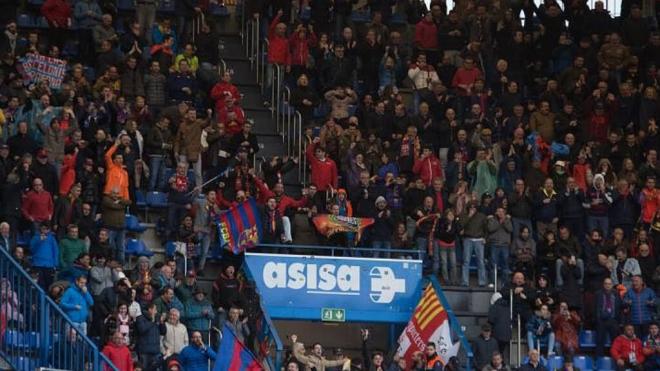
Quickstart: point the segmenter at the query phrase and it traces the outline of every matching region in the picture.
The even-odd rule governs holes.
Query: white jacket
[[[166,328],[167,330],[165,335],[161,337],[161,352],[165,355],[179,354],[183,348],[187,346],[189,342],[187,327],[180,322],[176,325],[172,325],[170,322],[166,322]]]
[[[425,89],[431,89],[431,83],[434,82],[440,81],[438,75],[434,69],[427,69],[421,70],[415,63],[408,71],[408,76],[412,81],[416,90]],[[428,79],[432,80],[429,83]]]

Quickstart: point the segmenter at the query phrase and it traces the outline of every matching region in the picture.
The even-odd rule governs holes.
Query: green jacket
[[[67,236],[60,241],[60,248],[59,265],[61,269],[66,269],[70,268],[73,263],[78,257],[82,253],[87,252],[86,246],[83,240],[79,239],[73,239]]]

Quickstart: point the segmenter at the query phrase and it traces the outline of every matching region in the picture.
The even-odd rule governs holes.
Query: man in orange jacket
[[[440,357],[436,351],[436,345],[432,342],[428,342],[426,346],[425,352],[426,356],[426,366],[425,371],[443,371],[443,365]]]
[[[642,342],[635,336],[634,326],[630,324],[625,325],[623,334],[618,336],[613,342],[610,351],[612,357],[615,361],[617,365],[617,369],[627,369],[642,370],[644,369],[643,364],[645,359]]]
[[[112,147],[105,153],[106,170],[106,180],[103,192],[109,196],[112,192],[113,188],[118,188],[121,199],[130,200],[129,193],[129,180],[128,173],[124,167],[123,159],[123,155],[116,152],[121,142],[121,136],[119,136]]]

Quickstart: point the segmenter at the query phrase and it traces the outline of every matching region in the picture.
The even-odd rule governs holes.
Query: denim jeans
[[[195,176],[195,185],[199,187],[203,184],[202,173],[202,158],[201,154],[199,154],[197,160],[193,162],[194,161],[189,161],[185,155],[180,155],[180,161],[189,163],[194,172]]]
[[[426,238],[418,237],[416,240],[416,245],[419,252],[419,260],[423,261],[426,256],[427,256],[428,250],[428,239]]]
[[[501,273],[499,281],[504,283],[510,273],[511,273],[509,267],[510,250],[508,246],[504,245],[490,245],[490,260],[492,279],[495,283],[495,270],[498,269]]]
[[[372,248],[375,249],[384,249],[388,250],[391,249],[391,242],[389,241],[373,241],[372,244]],[[373,258],[377,258],[381,257],[381,255],[385,258],[390,258],[391,254],[388,252],[374,251],[373,254]]]
[[[601,230],[604,241],[609,237],[609,220],[608,216],[587,216],[587,232],[590,233],[593,229],[597,228]]]
[[[198,271],[203,271],[204,269],[211,242],[210,234],[205,232],[198,232],[198,239],[200,240],[201,250],[198,265]]]
[[[463,286],[469,286],[469,271],[470,261],[473,251],[476,254],[478,266],[478,282],[479,286],[486,286],[486,273],[484,255],[484,250],[485,248],[483,239],[465,238],[463,241],[463,258],[462,281]]]
[[[149,181],[149,191],[162,191],[165,186],[165,178],[164,180],[165,172],[164,157],[160,155],[152,155],[148,157],[150,159],[149,163],[151,174]]]
[[[115,258],[119,262],[123,264],[125,260],[125,230],[109,229],[109,242],[115,253]]]
[[[441,248],[439,252],[441,267],[441,271],[442,277],[446,284],[457,284],[457,276],[456,253],[456,248]],[[449,274],[449,266],[451,266],[451,277]]]
[[[527,335],[528,345],[530,349],[538,347],[537,341],[542,341],[547,340],[548,354],[554,353],[555,340],[555,336],[554,332],[551,332],[547,335],[543,335],[539,336],[531,331],[527,331]]]
[[[556,287],[560,287],[563,286],[563,280],[561,276],[561,269],[564,263],[561,259],[557,259],[556,262],[555,266],[556,272]],[[578,258],[576,260],[576,264],[580,272],[580,279],[579,277],[578,282],[581,286],[582,285],[584,277],[584,263],[582,259]]]

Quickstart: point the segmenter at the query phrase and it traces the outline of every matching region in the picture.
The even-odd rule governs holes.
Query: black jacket
[[[153,321],[142,315],[136,319],[135,333],[137,338],[136,344],[136,348],[140,354],[145,354],[154,355],[160,353],[160,337],[166,334],[166,325],[157,321],[159,320]]]

